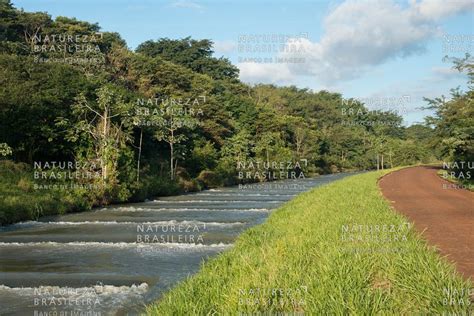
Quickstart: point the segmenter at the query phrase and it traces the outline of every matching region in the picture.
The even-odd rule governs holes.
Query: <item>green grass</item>
[[[0,225],[10,224],[21,221],[31,220],[35,220],[42,216],[62,214],[75,211],[90,210],[93,204],[87,199],[83,193],[76,190],[55,190],[43,189],[37,190],[34,186],[36,182],[34,180],[32,167],[23,163],[17,163],[7,160],[0,160]]]
[[[455,188],[460,188],[468,190],[474,192],[474,180],[463,180],[465,181],[456,178],[450,175],[447,170],[440,168],[437,172],[438,175],[443,179],[455,184]]]
[[[302,194],[273,212],[265,223],[245,231],[238,239],[232,249],[204,263],[199,273],[186,279],[155,303],[147,307],[147,315],[223,315],[262,312],[304,312],[311,315],[353,315],[392,314],[401,315],[447,313],[469,314],[468,293],[473,284],[464,280],[456,273],[452,265],[442,258],[418,236],[412,227],[395,233],[362,234],[381,238],[389,236],[392,242],[360,241],[342,240],[342,229],[343,225],[393,225],[407,228],[405,219],[393,211],[380,192],[377,183],[378,178],[390,171],[382,171],[353,176]],[[455,299],[457,304],[445,305],[445,300]],[[277,290],[273,294],[271,289],[282,289],[284,293]]]
[[[133,196],[127,191],[125,198],[119,198],[125,185],[120,185],[106,192],[101,186],[87,187],[87,183],[82,187],[78,181],[65,179],[43,180],[34,178],[35,169],[30,165],[9,160],[0,160],[0,225],[12,224],[21,221],[36,220],[42,216],[59,215],[72,212],[87,211],[93,207],[112,203],[135,202],[142,201],[149,197],[178,194],[182,189],[179,184],[168,179],[155,176],[142,177],[142,184],[141,188],[134,188]],[[44,172],[61,172],[62,170],[49,169]],[[99,183],[92,183],[99,186]]]

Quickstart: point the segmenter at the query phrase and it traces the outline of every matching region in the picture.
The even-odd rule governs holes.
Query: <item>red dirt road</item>
[[[423,235],[430,244],[437,246],[442,255],[446,255],[456,266],[458,271],[462,273],[465,277],[474,280],[474,192],[461,189],[449,188],[451,183],[440,178],[437,174],[437,169],[433,167],[413,167],[394,172],[382,178],[379,182],[383,195],[391,202],[393,207],[408,218],[419,232],[425,231]],[[443,188],[444,183],[448,188]]]

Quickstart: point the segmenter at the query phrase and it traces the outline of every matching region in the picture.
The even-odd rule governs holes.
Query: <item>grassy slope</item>
[[[205,263],[200,272],[180,284],[168,293],[159,301],[148,307],[147,313],[157,315],[181,315],[230,314],[261,311],[304,311],[310,314],[353,314],[362,315],[378,313],[410,314],[424,312],[467,312],[467,294],[452,295],[458,300],[455,306],[444,306],[443,300],[449,297],[442,290],[448,288],[461,291],[473,285],[461,279],[452,266],[442,259],[410,228],[407,239],[387,245],[373,242],[350,242],[341,240],[342,225],[353,224],[382,225],[396,225],[406,223],[404,218],[396,214],[382,196],[377,185],[377,179],[388,171],[382,171],[353,176],[303,194],[283,206],[273,213],[265,223],[248,230],[239,237],[234,248]],[[276,294],[254,294],[249,291],[268,291],[279,287],[286,292],[279,303],[274,300],[270,304],[266,299],[274,299]],[[373,251],[354,252],[355,247],[384,248],[388,247],[400,247],[404,251],[396,252]]]
[[[450,176],[446,173],[447,171],[443,169],[439,169],[437,173],[441,178],[455,184],[455,188],[460,188],[468,190],[474,192],[474,180],[469,181],[469,180],[462,181],[454,178]]]
[[[34,190],[33,172],[32,168],[26,164],[16,163],[6,160],[0,160],[0,225],[9,224],[21,221],[32,220],[44,215],[50,215],[63,214],[67,212],[86,210],[90,209],[91,205],[81,196],[70,191],[38,190]]]
[[[18,163],[8,160],[0,160],[0,225],[6,225],[22,221],[35,220],[42,216],[51,215],[56,215],[74,212],[91,210],[93,206],[101,205],[104,194],[100,191],[81,188],[72,189],[67,185],[80,185],[72,181],[64,180],[52,180],[50,184],[60,185],[65,186],[61,189],[47,188],[35,188],[35,185],[46,185],[44,181],[34,179],[34,170],[31,166],[24,163]],[[170,195],[179,193],[180,188],[177,183],[172,183],[167,179],[150,177],[149,179],[143,181],[144,185],[135,197],[130,197],[130,201],[142,201],[146,198],[155,196],[166,195]],[[124,202],[122,201],[106,201],[109,202]],[[55,170],[59,172],[62,170]]]

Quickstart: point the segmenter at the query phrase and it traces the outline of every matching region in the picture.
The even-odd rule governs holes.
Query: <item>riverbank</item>
[[[116,183],[106,190],[99,182],[86,183],[82,184],[78,181],[68,179],[68,171],[51,169],[44,171],[40,171],[25,163],[19,163],[8,160],[0,160],[0,226],[12,224],[24,221],[37,220],[42,216],[61,215],[77,212],[88,211],[95,207],[117,204],[141,202],[158,197],[168,196],[201,191],[205,189],[236,185],[236,179],[228,179],[221,175],[211,171],[202,171],[197,178],[192,178],[184,172],[179,172],[175,180],[171,180],[166,176],[153,175],[141,176],[139,184],[133,181]],[[263,185],[263,181],[243,184],[244,187],[249,187]],[[41,179],[45,175],[48,180]]]
[[[34,184],[32,178],[31,168],[26,164],[4,160],[0,162],[0,225],[5,225],[28,220],[35,220],[44,215],[50,215],[63,214],[69,212],[89,210],[93,204],[72,191],[60,190],[38,190],[34,188]]]
[[[310,314],[365,314],[388,313],[406,314],[421,313],[467,313],[472,284],[462,279],[452,265],[438,255],[435,250],[427,245],[403,217],[395,213],[381,194],[377,184],[379,178],[390,170],[357,175],[302,194],[273,213],[264,224],[249,229],[238,238],[233,248],[203,265],[200,272],[183,282],[147,309],[149,315],[200,314],[214,313],[223,314],[257,312],[304,312]]]
[[[0,160],[0,225],[7,225],[23,221],[36,220],[43,216],[58,215],[91,210],[94,206],[104,206],[112,203],[139,202],[157,196],[165,196],[178,194],[187,190],[178,184],[167,179],[149,177],[143,180],[141,185],[136,187],[132,193],[128,188],[126,192],[105,192],[95,184],[81,184],[76,181],[69,181],[64,177],[60,178],[61,172],[48,171],[48,175],[55,175],[54,179],[47,181],[40,179],[36,179],[35,170],[30,165],[23,163],[18,163],[8,160]]]

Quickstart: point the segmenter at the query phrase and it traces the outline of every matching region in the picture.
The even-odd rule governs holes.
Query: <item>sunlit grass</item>
[[[368,225],[373,228],[377,225],[394,225],[398,227],[407,227],[407,221],[391,209],[388,203],[382,196],[377,185],[378,178],[389,171],[382,171],[353,176],[304,193],[275,211],[264,224],[249,229],[238,238],[234,248],[205,263],[199,273],[187,279],[162,297],[160,301],[146,308],[149,315],[221,315],[256,312],[304,312],[311,315],[369,315],[377,313],[401,315],[435,313],[468,313],[468,292],[472,284],[462,279],[455,271],[452,265],[443,259],[417,235],[411,227],[397,232],[375,233],[392,238],[390,242],[362,241],[348,241],[342,239],[342,225]]]
[[[91,208],[91,204],[81,195],[74,192],[63,190],[36,190],[32,167],[22,163],[16,163],[6,160],[0,162],[0,225],[10,224],[15,223],[20,221],[35,220],[42,216],[49,215],[56,215],[74,211],[87,210]]]
[[[464,180],[462,179],[458,179],[449,174],[447,170],[443,169],[438,169],[437,173],[441,178],[450,182],[454,184],[453,187],[454,189],[460,188],[468,190],[474,192],[474,179],[469,179]]]

